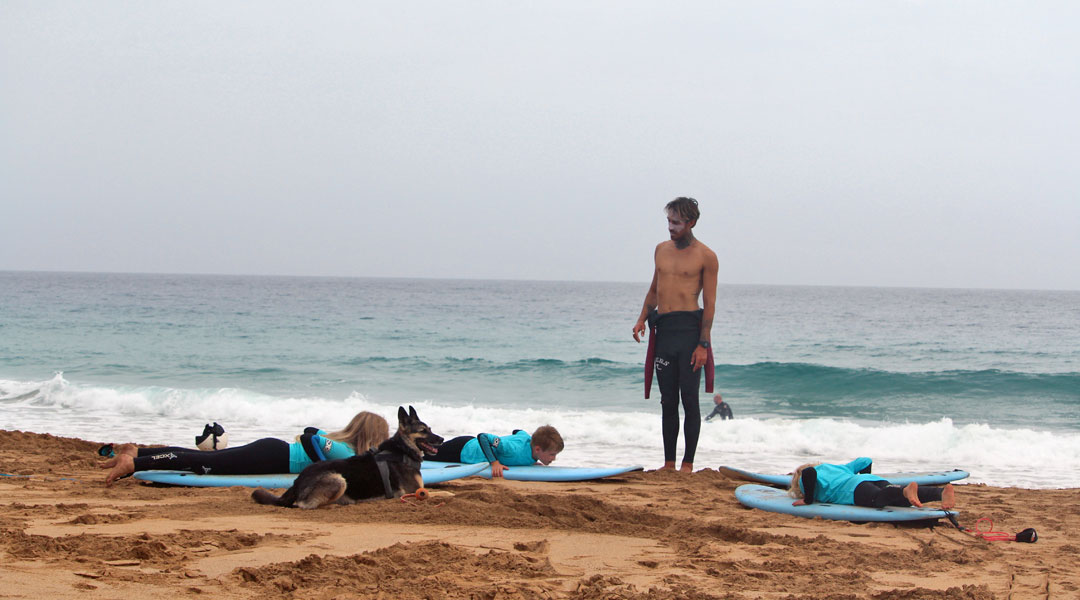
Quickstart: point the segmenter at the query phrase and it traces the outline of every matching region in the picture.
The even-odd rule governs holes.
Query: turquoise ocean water
[[[498,433],[550,423],[563,431],[568,447],[555,463],[571,466],[636,463],[652,468],[662,463],[658,394],[642,398],[644,347],[629,335],[648,283],[603,283],[0,272],[0,427],[109,441],[191,445],[205,422],[222,422],[234,445],[269,435],[290,438],[307,424],[333,429],[364,408],[392,418],[398,405],[413,405],[440,435]],[[879,471],[965,468],[976,482],[1027,487],[1080,487],[1080,292],[757,286],[720,285],[714,333],[718,388],[734,409],[736,420],[703,424],[696,467],[732,466],[783,473],[802,462],[873,456]],[[703,415],[711,410],[711,398],[702,392]]]

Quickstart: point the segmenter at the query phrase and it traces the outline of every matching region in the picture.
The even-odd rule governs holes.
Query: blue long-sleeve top
[[[872,459],[865,457],[860,457],[846,464],[821,464],[803,470],[799,483],[806,504],[811,504],[815,502],[837,504],[854,505],[854,489],[864,481],[885,480],[881,477],[870,474]]]
[[[515,430],[510,436],[497,436],[486,433],[482,433],[465,443],[461,451],[461,462],[465,463],[498,462],[505,466],[525,466],[534,464],[536,460],[533,456],[532,450],[531,435],[523,430]]]
[[[300,440],[290,444],[289,468],[291,473],[298,473],[317,460],[329,460],[347,458],[357,454],[356,450],[350,445],[344,442],[336,441],[326,437],[327,432],[313,427],[307,427]],[[305,449],[305,441],[311,450]],[[310,455],[315,453],[315,459]]]

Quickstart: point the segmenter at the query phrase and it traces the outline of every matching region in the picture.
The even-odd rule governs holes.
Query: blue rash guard
[[[465,463],[499,462],[505,466],[527,466],[536,463],[532,450],[531,435],[525,431],[517,430],[511,436],[496,436],[486,433],[482,433],[465,443],[461,450],[461,457],[460,462]]]
[[[311,447],[321,460],[330,460],[348,458],[357,454],[355,450],[348,444],[325,437],[327,432],[309,427],[304,433],[310,436]],[[297,441],[290,444],[289,451],[289,473],[298,473],[315,461],[311,458],[302,441]]]
[[[863,456],[843,465],[831,464],[821,464],[805,469],[799,481],[799,485],[804,494],[804,500],[808,505],[815,502],[848,505],[855,505],[855,488],[861,483],[867,481],[884,481],[884,478],[869,473],[873,460]]]

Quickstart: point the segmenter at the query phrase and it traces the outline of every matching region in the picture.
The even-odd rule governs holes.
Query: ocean
[[[372,410],[394,422],[397,407],[412,405],[433,429],[444,437],[555,425],[567,442],[555,465],[641,464],[651,469],[663,464],[658,391],[643,399],[644,346],[630,336],[649,282],[619,283],[18,272],[0,272],[0,428],[108,441],[192,445],[206,422],[220,422],[233,446],[267,436],[290,439],[307,425],[337,429],[359,410]],[[787,472],[801,463],[872,456],[878,471],[966,469],[973,483],[1032,488],[1080,488],[1080,292],[720,285],[713,333],[717,388],[733,408],[735,420],[703,423],[695,468],[730,465],[762,472]],[[711,397],[702,390],[702,415],[712,410]]]

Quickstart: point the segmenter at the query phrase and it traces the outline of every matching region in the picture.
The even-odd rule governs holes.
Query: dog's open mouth
[[[422,442],[418,442],[418,446],[426,453],[431,454],[436,454],[437,452],[438,446],[432,445],[428,443],[420,441]]]

